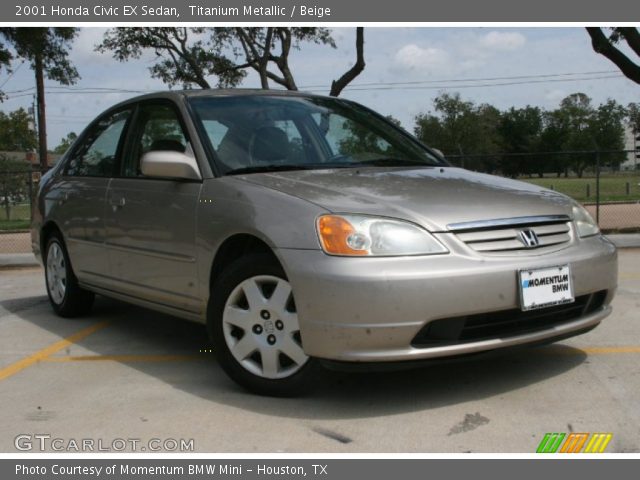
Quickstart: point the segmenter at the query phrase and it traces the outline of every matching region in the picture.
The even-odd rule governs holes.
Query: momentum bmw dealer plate
[[[570,269],[569,265],[564,265],[560,266],[550,267],[540,269],[524,270],[519,270],[519,277],[521,305],[522,310],[530,310],[568,303],[572,303],[574,300]]]

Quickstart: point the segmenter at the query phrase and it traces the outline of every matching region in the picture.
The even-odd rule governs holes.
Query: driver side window
[[[171,104],[160,103],[158,104],[144,104],[140,106],[137,117],[135,133],[130,155],[124,165],[124,176],[131,177],[143,176],[140,170],[140,160],[144,154],[153,151],[176,151],[182,153],[188,152],[189,142],[180,122],[177,110]]]

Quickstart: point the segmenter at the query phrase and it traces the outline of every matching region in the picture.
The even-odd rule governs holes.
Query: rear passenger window
[[[73,176],[89,176],[108,177],[113,175],[119,147],[131,110],[125,110],[105,116],[94,126],[79,146],[72,154],[65,168],[65,174]]]

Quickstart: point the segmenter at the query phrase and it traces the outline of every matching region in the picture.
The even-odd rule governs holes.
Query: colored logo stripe
[[[591,438],[585,449],[584,453],[603,453],[605,450],[612,437],[612,433],[595,433]]]
[[[572,433],[568,435],[568,436],[561,449],[560,448],[560,453],[579,453],[590,434],[586,433]]]
[[[560,445],[565,436],[565,433],[546,433],[537,450],[536,453],[555,453]]]
[[[586,433],[572,433],[568,434],[562,433],[546,433],[543,438],[538,447],[535,453],[603,453],[607,447],[612,438],[612,433],[596,433],[592,434]]]

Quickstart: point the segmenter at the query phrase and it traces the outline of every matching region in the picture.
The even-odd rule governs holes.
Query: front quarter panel
[[[226,239],[238,234],[248,234],[259,238],[272,248],[277,256],[279,249],[321,250],[315,228],[316,218],[327,211],[317,205],[293,196],[228,176],[219,178],[205,180],[197,208],[198,223],[196,245],[200,265],[199,272],[201,285],[207,290],[202,292],[208,296],[210,269],[218,249]]]

